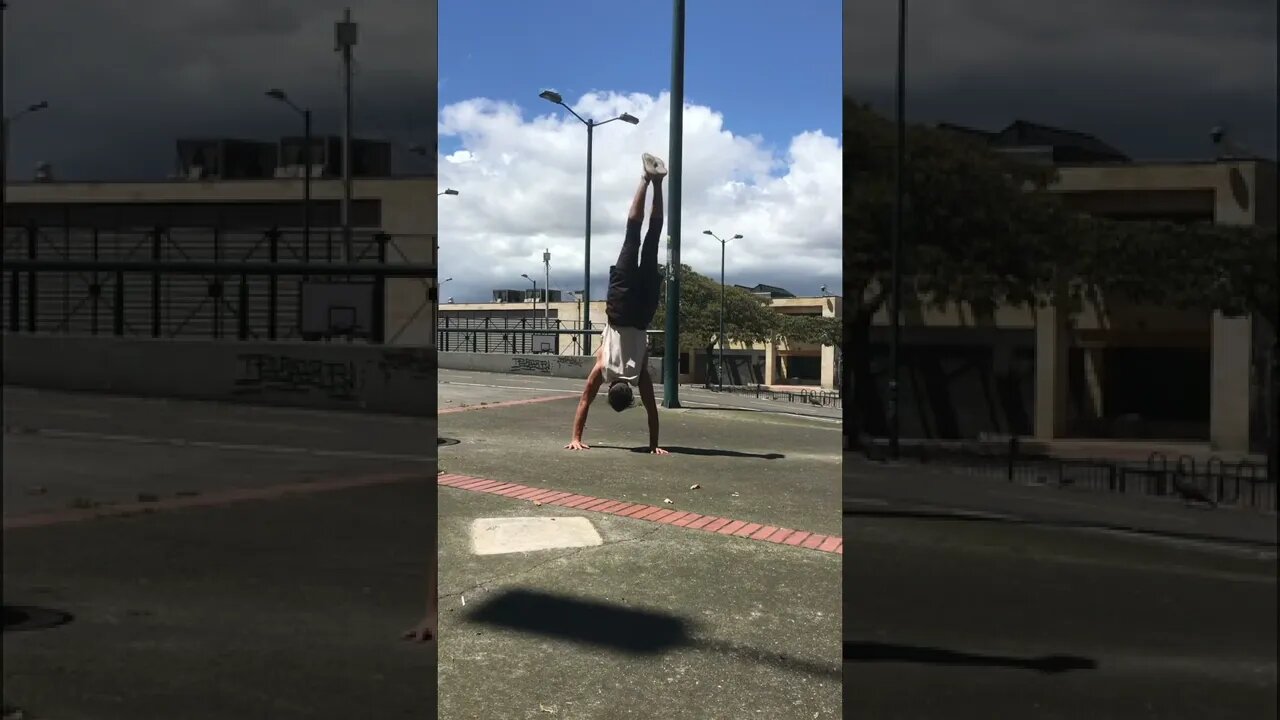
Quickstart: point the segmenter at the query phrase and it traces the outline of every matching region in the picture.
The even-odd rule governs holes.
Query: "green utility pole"
[[[680,346],[679,338],[680,258],[682,138],[684,83],[684,30],[685,0],[674,0],[672,73],[670,107],[669,184],[669,226],[663,370],[663,406],[669,408],[680,408],[678,397]]]

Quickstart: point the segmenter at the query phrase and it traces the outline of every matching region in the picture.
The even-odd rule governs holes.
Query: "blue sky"
[[[529,118],[555,109],[536,95],[544,88],[556,89],[571,103],[587,91],[640,92],[655,96],[671,87],[672,3],[563,0],[528,2],[524,0],[439,0],[439,67],[441,107],[477,96],[518,103]],[[780,147],[800,132],[816,129],[838,138],[841,113],[841,3],[831,0],[792,0],[788,2],[744,2],[740,0],[692,0],[686,8],[685,100],[722,111],[729,129],[740,135],[760,135],[769,146]],[[441,138],[441,153],[457,149],[456,138]]]

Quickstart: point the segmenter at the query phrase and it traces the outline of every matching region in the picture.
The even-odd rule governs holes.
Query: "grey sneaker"
[[[647,176],[661,178],[667,174],[667,169],[663,160],[648,153],[642,154],[642,159],[645,173]]]

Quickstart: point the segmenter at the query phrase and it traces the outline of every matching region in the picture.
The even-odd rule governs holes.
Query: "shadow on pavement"
[[[1277,546],[1275,542],[1228,537],[1210,534],[1146,529],[1123,525],[1097,522],[1008,517],[978,517],[961,512],[955,513],[913,510],[895,510],[845,509],[842,514],[846,517],[903,518],[912,519],[973,522],[978,523],[999,523],[1019,525],[1031,525],[1047,527],[1096,529],[1116,531],[1174,539],[1223,543],[1254,549],[1275,550]]]
[[[1098,668],[1097,661],[1084,657],[1068,655],[1050,655],[1033,658],[967,653],[931,647],[903,645],[869,642],[856,642],[846,641],[843,645],[844,662],[901,662],[946,665],[1001,667],[1037,671],[1042,673],[1053,674],[1079,670],[1093,670]]]
[[[785,455],[778,453],[751,453],[739,451],[708,448],[698,448],[662,445],[663,449],[674,455],[683,455],[717,457],[750,458],[768,460],[785,459]],[[592,445],[593,448],[624,450],[628,450],[634,453],[648,454],[649,446],[626,448],[620,446],[598,445]]]
[[[73,615],[64,611],[28,606],[15,606],[5,605],[3,609],[4,623],[4,632],[13,632],[49,629],[69,623],[74,619]]]
[[[467,616],[473,621],[541,635],[551,636],[638,654],[653,654],[691,643],[685,621],[673,616],[624,608],[610,604],[586,601],[523,590],[514,590],[503,593],[479,606]]]
[[[480,605],[468,615],[468,620],[534,634],[554,637],[636,654],[658,654],[682,647],[714,650],[736,656],[747,661],[771,665],[783,670],[840,679],[842,667],[791,657],[784,654],[712,640],[694,640],[690,635],[691,627],[685,620],[671,615],[624,608],[613,604],[587,601],[524,590],[512,590]]]

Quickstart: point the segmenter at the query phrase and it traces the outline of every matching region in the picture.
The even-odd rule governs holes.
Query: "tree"
[[[912,126],[907,141],[902,277],[904,303],[942,304],[960,301],[983,313],[1001,305],[1028,305],[1062,302],[1069,311],[1086,302],[1114,301],[1252,313],[1278,330],[1276,229],[1200,224],[1116,221],[1068,211],[1048,189],[1056,177],[1052,168],[1036,167],[996,154],[981,143],[950,131]],[[890,289],[895,127],[866,107],[845,98],[845,300],[849,305],[844,346],[850,358],[844,367],[854,406],[848,433],[857,443],[863,429],[880,432],[883,418],[871,385],[869,350],[872,319],[887,303]],[[1273,427],[1280,376],[1272,348],[1270,415]]]
[[[680,295],[679,314],[681,351],[708,349],[717,343],[720,329],[721,288],[719,283],[683,264],[680,279]],[[764,300],[739,287],[731,286],[725,288],[725,333],[729,343],[753,343],[764,342],[774,337],[776,330],[776,314]],[[651,328],[661,329],[665,328],[666,294],[664,288]]]
[[[841,338],[840,323],[834,318],[788,315],[775,311],[766,300],[740,287],[727,286],[724,295],[724,318],[727,344],[752,344],[782,341],[792,343],[817,343],[827,345],[838,345]],[[710,351],[719,341],[721,309],[721,288],[719,282],[697,272],[688,266],[682,266],[679,315],[681,351]],[[665,328],[666,297],[663,291],[651,329]]]
[[[1062,278],[1074,277],[1082,257],[1070,250],[1073,224],[1045,188],[1055,179],[1053,169],[1030,165],[993,153],[982,143],[951,131],[910,126],[905,160],[901,279],[903,302],[942,305],[952,302],[967,303],[980,313],[1004,304],[1024,305],[1039,301]],[[851,426],[845,429],[856,443],[864,429],[882,433],[884,416],[873,388],[869,353],[872,319],[888,303],[891,290],[891,221],[894,201],[895,131],[893,124],[847,97],[844,116],[845,236],[844,271],[846,314],[844,347],[849,359],[844,366],[852,400]]]

